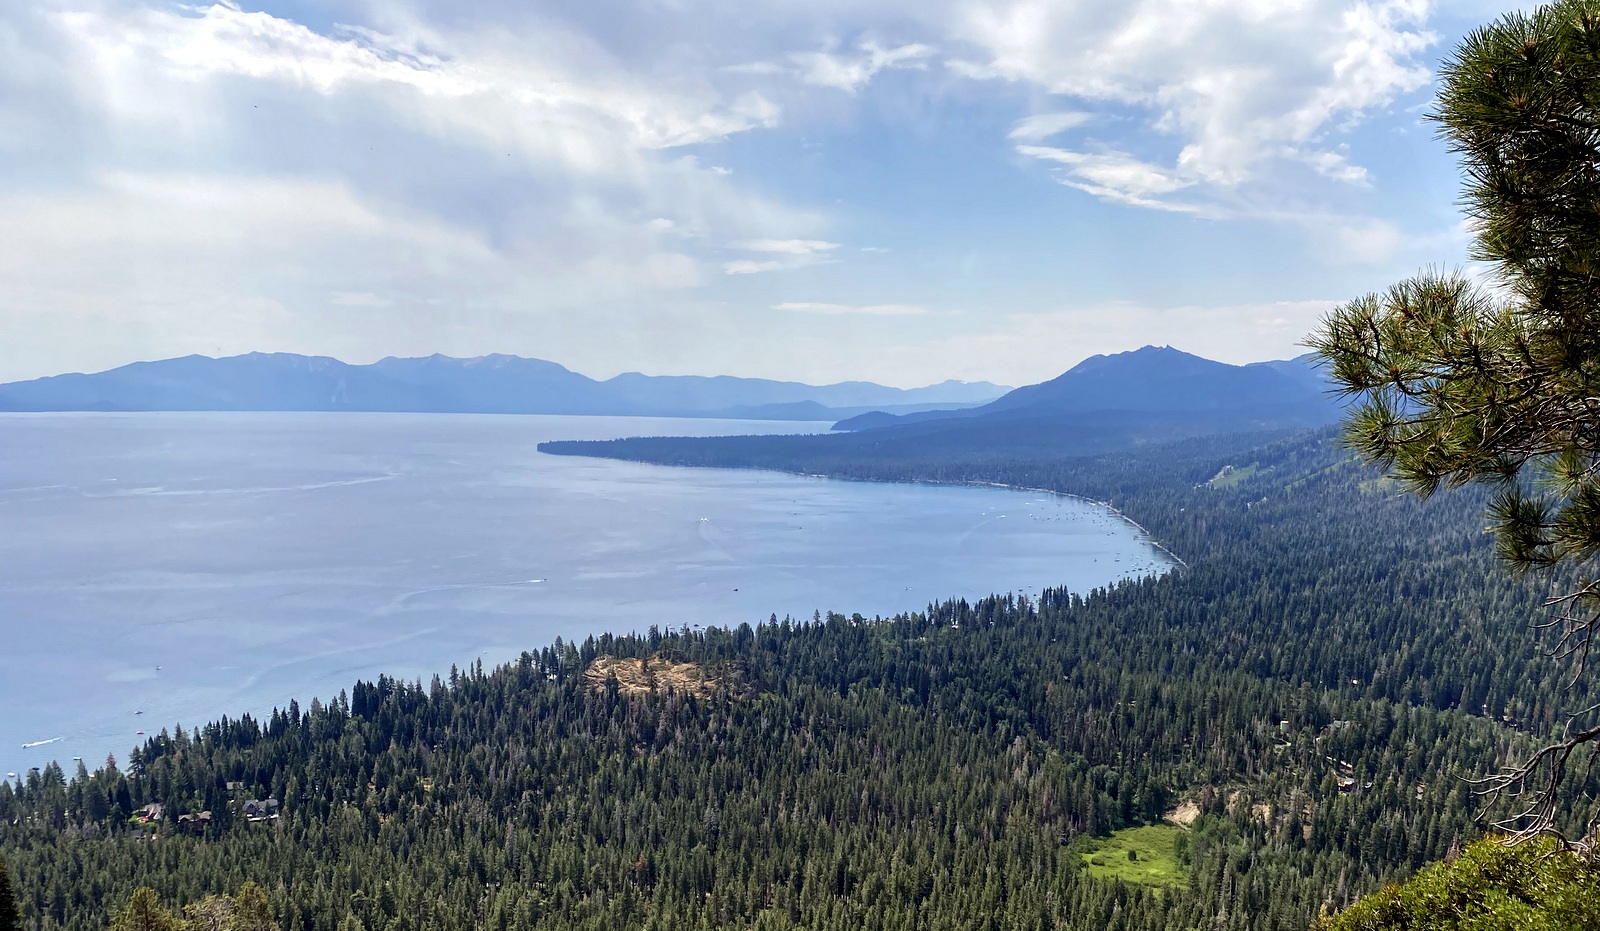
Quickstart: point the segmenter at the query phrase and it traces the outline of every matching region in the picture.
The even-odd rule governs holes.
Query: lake
[[[731,625],[817,611],[887,615],[951,598],[1063,586],[1080,591],[1168,568],[1168,560],[1112,511],[1074,499],[994,488],[848,482],[765,472],[679,468],[538,454],[544,440],[819,431],[825,424],[596,417],[268,413],[0,414],[0,775],[79,756],[93,769],[112,751],[120,758],[148,732],[328,697],[383,672],[412,681],[481,659],[490,666],[563,638],[689,625]]]

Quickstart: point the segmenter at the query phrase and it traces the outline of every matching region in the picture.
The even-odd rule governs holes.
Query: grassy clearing
[[[1097,878],[1114,879],[1157,888],[1182,887],[1188,882],[1188,871],[1178,862],[1175,850],[1176,839],[1184,832],[1181,828],[1171,825],[1151,825],[1120,830],[1104,840],[1095,841],[1095,848],[1083,854],[1089,874]],[[1130,849],[1137,859],[1129,859]]]
[[[1256,463],[1241,467],[1237,467],[1230,465],[1224,466],[1207,484],[1215,488],[1226,488],[1236,486],[1256,473],[1259,467]]]

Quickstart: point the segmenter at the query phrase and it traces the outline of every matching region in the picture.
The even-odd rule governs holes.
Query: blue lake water
[[[847,482],[754,471],[684,469],[539,454],[535,445],[546,439],[825,430],[822,424],[554,416],[173,413],[0,415],[0,775],[79,756],[93,769],[111,751],[121,757],[148,732],[333,696],[361,677],[423,678],[481,658],[489,666],[562,638],[688,625],[730,625],[816,611],[886,615],[950,598],[1063,586],[1082,591],[1125,577],[1166,570],[1167,559],[1108,509],[1067,498],[993,488]]]

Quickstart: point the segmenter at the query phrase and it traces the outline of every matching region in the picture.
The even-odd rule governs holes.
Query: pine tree
[[[111,931],[182,931],[185,923],[166,909],[161,903],[155,892],[148,887],[140,887],[130,897],[129,901],[115,917],[111,925]]]
[[[1309,343],[1329,362],[1335,383],[1360,400],[1345,424],[1347,442],[1421,495],[1475,481],[1498,488],[1489,509],[1500,555],[1518,571],[1585,565],[1600,555],[1600,295],[1594,276],[1600,268],[1600,10],[1600,0],[1558,0],[1530,13],[1512,13],[1468,36],[1445,65],[1435,120],[1464,165],[1464,202],[1476,232],[1471,256],[1493,270],[1493,289],[1456,274],[1425,274],[1352,302],[1332,313]],[[1504,787],[1537,800],[1503,826],[1533,835],[1551,829],[1558,817],[1554,796],[1571,753],[1600,736],[1600,727],[1574,725],[1567,737],[1505,780]],[[1600,622],[1600,581],[1582,577],[1549,603],[1560,637],[1554,652],[1576,660],[1579,675]]]
[[[274,919],[272,908],[262,887],[251,881],[245,883],[233,898],[231,915],[227,927],[229,931],[279,931],[279,927]]]
[[[0,857],[0,931],[21,931],[22,926],[19,908],[16,901],[13,887],[5,860]]]

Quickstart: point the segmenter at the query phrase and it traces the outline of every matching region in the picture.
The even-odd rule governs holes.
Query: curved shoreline
[[[1108,502],[1103,501],[1076,494],[1049,489],[994,482],[970,481],[966,482],[935,482],[930,484],[964,485],[1001,488],[1010,490],[1043,493],[1076,500],[1099,506],[1109,511],[1138,531],[1145,542],[1159,550],[1185,570],[1191,568],[1188,564],[1169,549],[1154,539],[1147,529]]]
[[[1179,569],[1187,571],[1191,568],[1188,563],[1154,538],[1147,529],[1108,502],[1082,495],[1052,489],[976,480],[955,481],[930,479],[881,479],[753,465],[719,465],[700,463],[671,462],[624,456],[616,456],[579,452],[552,452],[543,448],[549,443],[540,443],[538,451],[543,454],[620,461],[675,468],[766,472],[813,478],[881,484],[914,484],[953,487],[988,487],[1012,491],[1037,493],[1072,499],[1103,508],[1136,530],[1141,539],[1173,561]],[[615,443],[620,441],[569,441],[556,441],[558,443]]]
[[[1108,502],[1082,495],[1045,488],[975,480],[959,481],[945,481],[926,479],[897,480],[865,478],[753,466],[719,466],[701,465],[685,466],[639,459],[621,459],[625,461],[684,468],[724,469],[769,472],[815,478],[883,484],[917,484],[950,487],[987,487],[1014,491],[1046,494],[1075,500],[1103,508],[1136,530],[1144,541],[1164,554],[1184,570],[1190,570],[1188,563],[1154,538],[1147,529]],[[616,458],[612,457],[590,457],[595,458]]]

